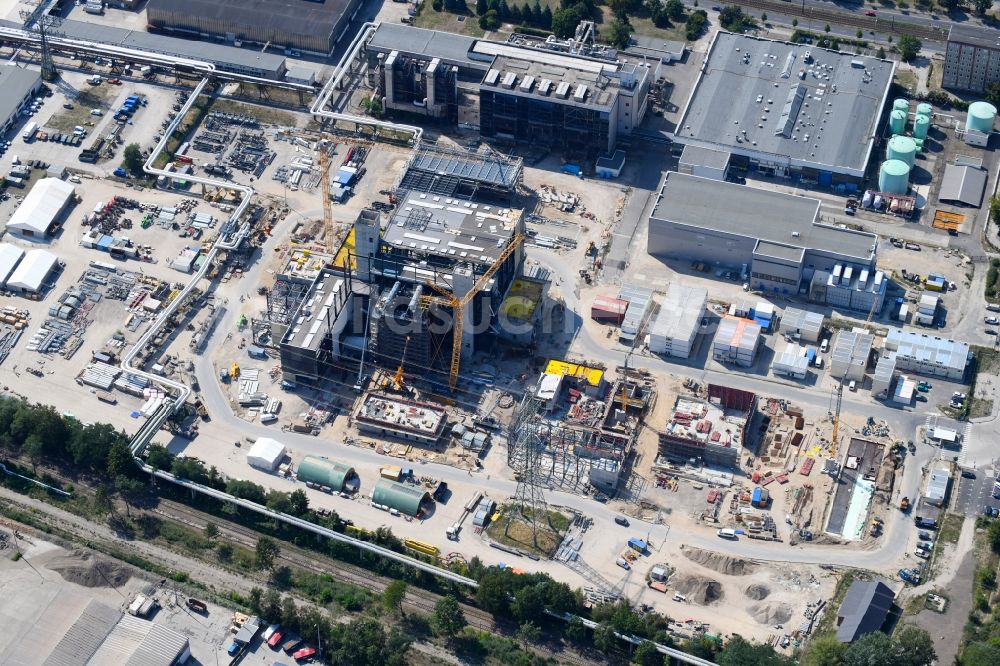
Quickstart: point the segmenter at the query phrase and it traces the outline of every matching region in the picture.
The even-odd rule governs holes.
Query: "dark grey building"
[[[267,44],[275,49],[300,50],[322,55],[330,55],[361,4],[361,0],[322,0],[318,2],[303,0],[150,0],[147,9],[147,23],[154,29],[222,38],[227,42],[252,42],[259,45]]]
[[[1000,80],[1000,34],[994,28],[981,28],[952,24],[949,31],[941,86],[948,89],[979,93],[983,93],[990,84]]]
[[[885,583],[874,581],[854,581],[848,591],[837,613],[837,639],[842,642],[850,643],[865,635],[881,629],[893,604],[895,593]]]
[[[40,90],[42,82],[39,72],[34,70],[10,65],[1,65],[0,70],[0,90],[4,91],[0,98],[0,136],[2,136],[17,123],[19,114],[30,102],[34,94]]]
[[[817,271],[832,271],[837,264],[850,264],[873,272],[876,261],[877,237],[873,234],[817,223],[820,204],[818,200],[675,172],[667,172],[663,178],[649,221],[647,252],[653,256],[706,263],[712,266],[747,270],[751,288],[771,292],[796,294]]]

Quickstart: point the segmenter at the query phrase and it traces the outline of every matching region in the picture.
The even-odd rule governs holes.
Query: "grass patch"
[[[436,12],[428,3],[423,3],[418,15],[414,17],[413,26],[422,28],[438,30],[475,37],[482,37],[486,32],[479,27],[478,18],[474,14],[464,15],[458,15],[445,11]]]
[[[976,369],[978,373],[995,374],[1000,374],[1000,351],[992,348],[979,346],[974,346],[973,349],[976,359]]]
[[[938,541],[946,543],[955,544],[958,542],[960,534],[965,517],[958,514],[946,513],[938,533]]]
[[[168,139],[164,149],[158,156],[154,163],[154,167],[163,168],[172,158],[175,152],[191,131],[199,126],[203,118],[213,105],[214,98],[204,94],[195,101],[185,117],[178,125],[176,130]]]
[[[261,124],[288,126],[297,126],[297,116],[292,112],[225,99],[219,99],[213,104],[212,111],[256,117]],[[257,93],[252,89],[245,89],[241,84],[238,96],[245,97],[252,97]],[[295,101],[290,103],[298,103],[297,94],[291,91],[271,91],[268,98],[272,101],[280,101],[275,99],[275,92],[285,92],[290,94]]]
[[[687,40],[684,21],[677,22],[666,28],[657,28],[649,17],[629,16],[629,22],[633,29],[633,34],[660,39],[687,42]],[[609,26],[614,19],[614,15],[607,6],[601,6],[603,17],[603,26]],[[558,4],[552,9],[559,9]]]
[[[1000,259],[994,258],[990,260],[985,287],[985,296],[988,301],[997,302],[1000,297]]]
[[[539,520],[537,533],[533,535],[533,531],[527,516],[523,514],[513,505],[508,505],[502,508],[500,518],[488,526],[487,533],[494,541],[510,546],[549,557],[555,552],[569,524],[569,518],[560,513],[549,510],[546,518]]]
[[[44,125],[43,129],[50,129],[59,132],[71,132],[75,126],[93,126],[102,119],[89,114],[92,109],[99,109],[107,114],[111,108],[110,100],[119,92],[121,87],[104,83],[97,86],[89,86],[81,90],[73,101],[74,109],[61,109],[50,118]]]
[[[969,408],[969,418],[983,418],[991,415],[993,410],[994,402],[992,399],[976,398],[972,398]]]
[[[912,72],[897,69],[893,79],[894,83],[900,87],[904,88],[912,94],[916,93],[918,82],[917,76]]]

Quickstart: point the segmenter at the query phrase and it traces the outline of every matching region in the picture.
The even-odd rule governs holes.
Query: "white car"
[[[989,316],[985,318],[985,324],[992,325],[996,325],[1000,324],[1000,318],[993,316]]]

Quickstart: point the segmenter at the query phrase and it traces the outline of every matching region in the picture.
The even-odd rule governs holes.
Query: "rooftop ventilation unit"
[[[588,89],[586,85],[577,85],[574,95],[574,100],[581,103],[585,101],[587,96]]]
[[[513,72],[509,72],[504,75],[502,87],[508,89],[512,89],[515,85],[517,78]]]
[[[544,95],[548,95],[552,87],[553,83],[550,79],[544,78],[540,81],[538,90],[540,94]]]
[[[526,76],[522,81],[519,87],[521,91],[526,92],[530,92],[534,86],[535,78],[532,76]]]
[[[484,80],[484,84],[491,86],[495,86],[498,80],[500,72],[495,69],[490,69],[487,74]]]
[[[557,87],[555,94],[555,96],[565,100],[568,96],[570,88],[570,84],[566,82],[560,82]]]

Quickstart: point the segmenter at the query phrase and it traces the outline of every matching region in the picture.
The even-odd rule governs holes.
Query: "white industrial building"
[[[782,334],[804,342],[818,342],[822,332],[824,318],[821,313],[812,312],[796,308],[787,308],[782,315],[779,325],[778,332]]]
[[[782,353],[776,356],[772,362],[772,371],[777,375],[781,375],[797,379],[805,379],[809,364],[808,348],[793,342],[788,342]]]
[[[618,295],[618,299],[627,301],[629,305],[619,330],[619,340],[627,344],[633,344],[647,319],[653,303],[651,290],[633,285],[624,284]]]
[[[25,254],[24,250],[18,247],[8,243],[0,243],[0,286],[5,284]]]
[[[947,468],[941,467],[932,470],[929,476],[924,497],[928,503],[938,507],[942,506],[947,495],[949,485],[951,478],[951,473]]]
[[[273,471],[281,462],[285,456],[286,452],[285,446],[276,440],[265,437],[258,438],[247,454],[247,461],[250,466],[267,471]]]
[[[733,364],[743,367],[753,367],[756,355],[760,343],[762,327],[754,321],[735,317],[724,316],[720,322],[713,343],[712,353],[715,360],[722,363]]]
[[[679,159],[678,172],[681,173],[723,181],[727,179],[731,153],[727,151],[704,147],[693,144],[686,144]]]
[[[884,345],[884,359],[896,369],[927,376],[938,377],[960,382],[965,374],[965,370],[971,356],[970,347],[967,343],[942,338],[922,333],[890,327]]]
[[[871,394],[876,397],[889,397],[889,391],[895,376],[895,359],[887,356],[880,356],[874,369],[871,390]]]
[[[698,287],[688,287],[672,283],[668,288],[663,304],[649,331],[649,348],[651,352],[679,358],[689,358],[697,336],[705,310],[708,294],[707,289]]]
[[[892,401],[897,404],[908,405],[912,403],[916,384],[917,383],[906,375],[901,375],[898,379],[895,390],[893,394]]]
[[[56,178],[45,178],[37,182],[11,217],[7,225],[7,230],[30,238],[44,238],[50,234],[53,227],[74,199],[75,189],[71,184]]]
[[[845,263],[835,265],[829,270],[818,270],[814,272],[809,285],[809,296],[810,300],[827,304],[839,309],[852,310],[867,314],[871,312],[880,313],[883,308],[889,281],[881,271],[861,265]]]
[[[928,326],[933,326],[939,303],[939,297],[932,294],[923,294],[920,299],[917,306],[917,310],[915,318],[916,323]]]
[[[835,378],[847,381],[859,381],[863,380],[874,343],[874,336],[865,330],[856,328],[852,330],[841,330],[837,336],[832,349],[831,358],[830,374]]]
[[[8,279],[5,286],[9,289],[28,293],[38,293],[49,276],[57,266],[59,261],[57,256],[50,252],[40,249],[35,249],[27,252]]]

